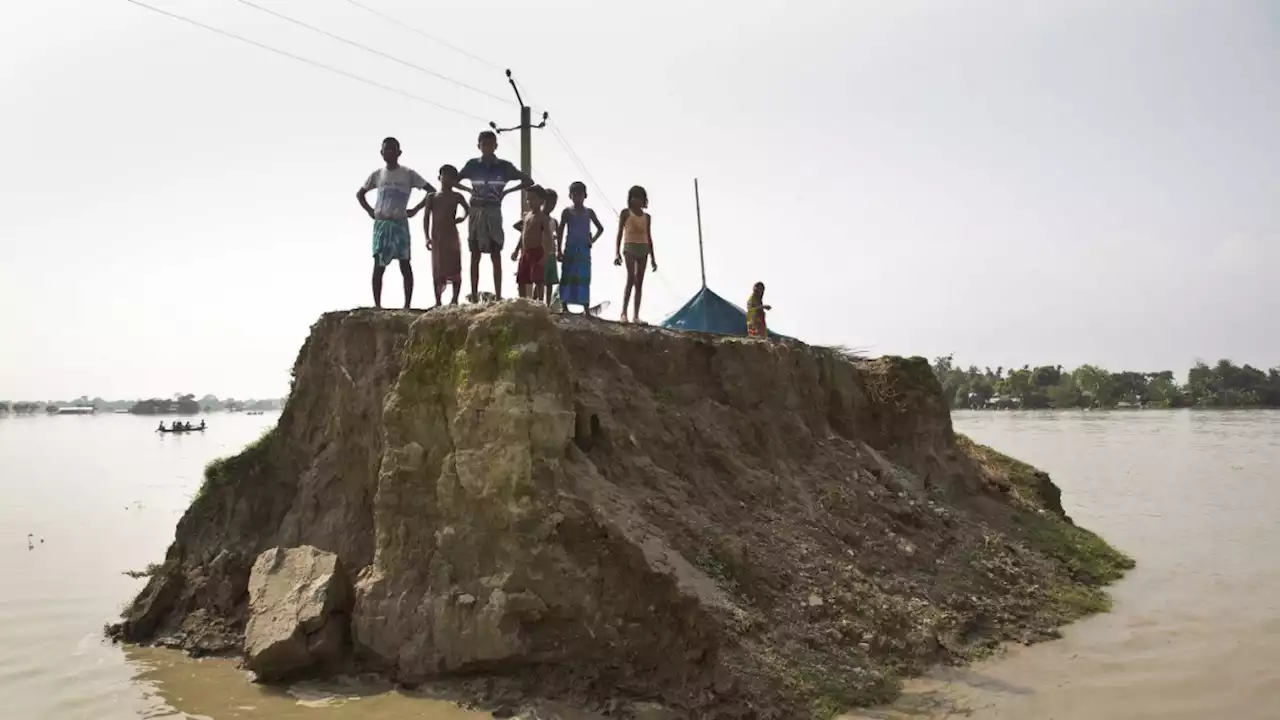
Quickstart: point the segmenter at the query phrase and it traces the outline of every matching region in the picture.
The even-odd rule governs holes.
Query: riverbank
[[[951,355],[935,359],[932,368],[942,386],[943,395],[954,409],[1111,409],[1132,408],[1271,409],[1280,408],[1280,365],[1267,370],[1222,359],[1212,366],[1199,361],[1186,372],[1181,383],[1170,370],[1151,372],[1114,372],[1092,365],[1084,365],[1074,370],[1066,370],[1061,366],[983,369],[973,366],[963,369],[955,364]]]
[[[126,640],[169,644],[200,652],[239,652],[244,643],[250,566],[267,548],[309,545],[337,554],[352,579],[346,662],[410,684],[479,673],[487,679],[464,683],[482,704],[511,703],[541,693],[589,704],[658,698],[674,709],[732,717],[829,717],[840,709],[892,698],[903,675],[982,656],[1005,640],[1032,642],[1056,636],[1059,625],[1107,606],[1102,588],[1132,562],[1066,518],[1056,488],[1044,473],[953,434],[948,406],[925,360],[892,358],[858,361],[814,348],[705,337],[551,316],[541,307],[520,302],[426,313],[329,313],[316,324],[295,365],[295,386],[277,428],[239,455],[210,465],[204,486],[179,524],[175,544],[115,632]]]
[[[1113,610],[1066,626],[1062,640],[1012,649],[966,668],[939,667],[906,684],[900,701],[852,717],[880,720],[1019,720],[1051,717],[1057,720],[1200,720],[1204,718],[1272,720],[1276,688],[1280,686],[1280,630],[1274,598],[1280,591],[1280,566],[1273,561],[1280,542],[1273,530],[1280,503],[1280,488],[1271,480],[1280,461],[1280,411],[1190,411],[1141,413],[952,413],[957,428],[979,442],[999,447],[1048,469],[1061,481],[1065,510],[1137,559],[1137,567],[1111,588]]]

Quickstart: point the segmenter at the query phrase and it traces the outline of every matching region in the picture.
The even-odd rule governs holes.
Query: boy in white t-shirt
[[[358,202],[374,221],[372,249],[374,258],[372,285],[375,307],[381,308],[382,281],[386,266],[393,260],[398,260],[404,285],[404,307],[409,310],[414,282],[410,259],[410,232],[408,220],[418,209],[408,210],[411,191],[416,187],[430,193],[436,189],[415,171],[398,163],[401,152],[399,141],[390,136],[382,142],[381,154],[386,166],[371,173],[357,193]],[[375,206],[370,207],[366,195],[376,188],[378,192]]]

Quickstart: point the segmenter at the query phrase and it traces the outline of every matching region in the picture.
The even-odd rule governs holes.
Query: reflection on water
[[[147,648],[130,648],[127,653],[130,662],[142,670],[136,681],[155,687],[160,711],[146,717],[185,717],[168,708],[180,708],[186,715],[221,719],[228,718],[287,720],[490,720],[491,714],[465,710],[445,701],[407,696],[384,684],[369,681],[353,682],[299,683],[283,689],[251,683],[251,674],[239,669],[234,661],[223,659],[193,660],[173,651]]]
[[[1280,689],[1280,567],[1276,534],[1280,499],[1280,412],[1147,412],[1098,413],[959,413],[955,425],[976,439],[1049,470],[1062,488],[1066,511],[1137,558],[1139,567],[1114,588],[1115,611],[1068,627],[1063,640],[1011,650],[1006,656],[968,668],[939,670],[931,677],[909,683],[902,702],[856,715],[861,718],[1126,719],[1275,718]],[[179,516],[198,487],[203,464],[253,441],[276,416],[211,415],[209,432],[190,436],[157,436],[151,420],[120,415],[0,418],[0,621],[0,693],[5,698],[0,717],[37,720],[159,718],[366,720],[459,720],[489,716],[372,685],[299,685],[284,691],[256,686],[229,660],[192,660],[167,651],[116,648],[101,642],[101,628],[143,584],[122,574],[162,558]]]

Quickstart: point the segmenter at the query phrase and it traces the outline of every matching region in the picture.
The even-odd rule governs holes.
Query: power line
[[[611,202],[600,184],[592,175],[585,164],[573,149],[557,124],[552,123],[549,127],[553,135],[561,145],[570,159],[574,163],[596,190],[615,216],[619,213],[616,208]]]
[[[290,23],[370,53],[384,58],[461,87],[504,103],[510,103],[509,99],[484,90],[434,71],[322,29],[273,10],[261,6],[247,0],[235,0],[241,4],[273,16]]]
[[[487,121],[478,115],[442,104],[434,101],[324,64],[235,34],[165,10],[149,5],[138,0],[125,0],[127,2],[163,15],[257,47],[343,76],[405,97],[434,106],[440,109],[483,122]]]
[[[609,200],[601,185],[596,181],[569,142],[563,131],[557,123],[553,123],[548,126],[553,136],[561,146],[570,160],[574,163],[587,179],[595,188],[601,198],[610,209],[613,215],[617,216],[618,212],[616,208]],[[518,83],[517,94],[523,87],[523,83]],[[513,78],[512,83],[516,84]]]
[[[353,5],[389,23],[400,27],[430,40],[464,56],[488,66],[493,69],[501,71],[503,67],[486,59],[462,49],[426,32],[401,21],[393,17],[368,6],[356,0],[347,0]]]
[[[358,0],[346,0],[351,4],[385,21],[426,38],[471,59],[497,70],[502,70],[502,67],[491,61],[462,49],[406,23],[392,16],[372,8]],[[557,124],[550,124],[548,128],[567,155],[594,187],[614,215],[618,214],[616,208],[609,200],[602,187],[594,178]],[[254,7],[258,7],[247,0],[236,1]],[[521,88],[517,87],[517,96]],[[512,80],[513,85],[517,84]]]

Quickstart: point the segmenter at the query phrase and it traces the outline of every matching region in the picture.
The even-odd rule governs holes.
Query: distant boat
[[[202,432],[207,429],[207,426],[194,426],[190,428],[180,428],[176,429],[172,428],[157,428],[156,432],[163,433],[179,433],[177,434],[192,432]]]
[[[55,414],[62,415],[78,415],[93,414],[96,412],[96,408],[91,406],[69,406],[65,407],[58,407]]]

